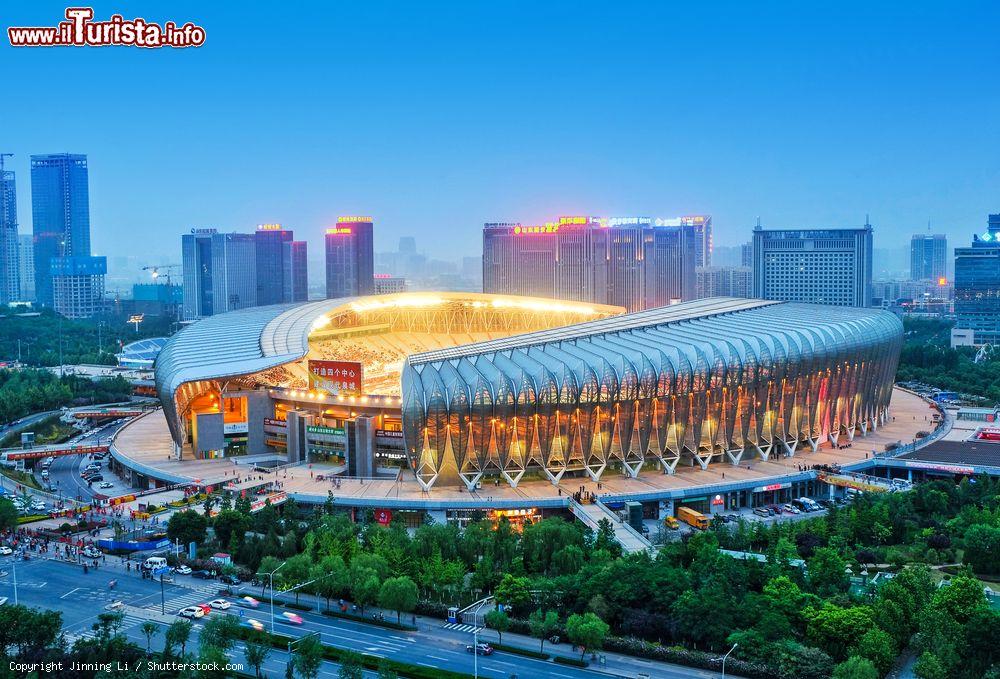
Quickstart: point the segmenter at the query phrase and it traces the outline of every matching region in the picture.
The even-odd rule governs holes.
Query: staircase
[[[616,514],[599,502],[588,504],[582,504],[570,498],[570,508],[575,517],[595,532],[599,529],[599,523],[601,519],[608,519],[614,530],[614,536],[625,552],[632,553],[652,549],[652,544],[630,525],[622,522]]]

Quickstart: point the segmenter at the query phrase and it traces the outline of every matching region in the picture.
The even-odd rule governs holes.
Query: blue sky
[[[563,214],[632,215],[713,214],[719,244],[745,241],[756,215],[768,226],[852,226],[871,214],[878,248],[900,245],[928,222],[960,244],[984,228],[987,212],[1000,212],[1000,5],[996,3],[831,3],[505,2],[252,3],[160,2],[94,3],[97,19],[117,12],[154,21],[192,21],[207,28],[206,46],[185,50],[143,50],[125,47],[16,49],[0,44],[5,104],[0,110],[0,150],[16,153],[21,231],[30,231],[29,154],[78,151],[89,154],[94,250],[102,255],[150,254],[177,261],[181,234],[194,226],[247,231],[259,222],[283,222],[318,249],[322,231],[340,214],[372,214],[376,219],[376,249],[391,249],[400,235],[415,235],[420,249],[442,258],[479,253],[483,221],[537,222]],[[6,1],[0,10],[3,25],[55,25],[66,4]]]

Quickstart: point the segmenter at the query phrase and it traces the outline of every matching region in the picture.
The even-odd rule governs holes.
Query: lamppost
[[[729,656],[737,647],[739,643],[734,643],[731,649],[721,658],[722,664],[722,668],[721,673],[722,679],[725,679],[725,667],[726,661]]]
[[[473,633],[474,639],[473,647],[474,665],[474,678],[478,679],[478,657],[479,653],[478,644],[478,633],[479,629],[478,622],[478,615],[481,608],[492,600],[492,597],[488,597],[481,602],[474,612],[474,629]]]
[[[287,561],[282,563],[278,567],[271,572],[267,574],[269,578],[270,600],[271,633],[274,634],[274,623],[273,600],[273,575],[279,571],[282,567],[286,565]]]

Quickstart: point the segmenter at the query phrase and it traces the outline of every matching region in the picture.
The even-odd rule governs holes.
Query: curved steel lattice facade
[[[411,464],[425,489],[454,472],[472,489],[485,473],[498,472],[513,486],[529,468],[537,467],[556,483],[567,470],[582,469],[596,481],[610,464],[620,464],[625,474],[636,476],[644,463],[654,462],[671,474],[682,458],[704,468],[714,459],[726,459],[735,464],[746,455],[792,455],[803,445],[814,451],[822,442],[869,431],[885,421],[902,341],[902,324],[892,313],[874,310],[715,297],[556,329],[411,356],[404,367],[402,378],[404,440]]]

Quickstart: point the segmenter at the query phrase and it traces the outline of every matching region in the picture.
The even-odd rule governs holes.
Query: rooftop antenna
[[[865,220],[865,226],[866,228],[870,228],[871,226],[868,213],[866,213]]]
[[[761,220],[760,216],[756,216],[756,222],[755,229],[760,231],[761,227]]]

